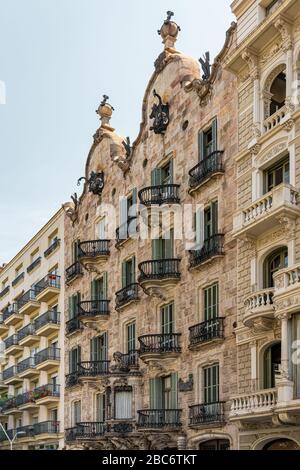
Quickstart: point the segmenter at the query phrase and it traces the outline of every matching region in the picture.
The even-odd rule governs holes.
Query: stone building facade
[[[237,189],[237,211],[234,217],[232,236],[237,240],[237,371],[238,396],[232,397],[231,422],[237,424],[239,436],[238,449],[299,449],[300,443],[300,373],[297,349],[300,336],[299,295],[299,265],[300,261],[299,240],[299,194],[300,175],[299,132],[300,128],[299,115],[300,2],[292,0],[263,1],[255,0],[235,0],[231,6],[237,18],[237,41],[235,49],[226,59],[226,69],[234,73],[238,81],[238,151],[235,157]]]
[[[236,34],[235,23],[227,32],[225,45],[211,67],[204,60],[201,73],[198,61],[177,51],[175,44],[180,29],[169,14],[160,31],[164,49],[155,63],[155,69],[145,91],[140,132],[133,145],[112,128],[111,119],[114,110],[105,96],[98,110],[101,122],[86,162],[83,194],[65,205],[66,325],[65,365],[66,375],[65,406],[66,442],[67,448],[126,449],[185,449],[238,448],[237,426],[229,421],[230,397],[237,394],[235,337],[237,284],[236,239],[232,238],[233,216],[236,211],[235,164],[234,155],[238,154],[237,107],[237,78],[222,65],[233,50]],[[186,220],[184,239],[178,232],[178,221]],[[152,228],[156,235],[145,237],[147,228]],[[158,215],[169,209],[174,212],[174,216]]]
[[[61,208],[49,221],[10,262],[4,265],[0,273],[0,423],[0,450],[10,449],[10,439],[13,443],[13,448],[22,450],[35,449],[55,449],[64,447],[64,361],[64,318],[61,314],[64,310],[64,285],[60,281],[64,273],[64,212]]]

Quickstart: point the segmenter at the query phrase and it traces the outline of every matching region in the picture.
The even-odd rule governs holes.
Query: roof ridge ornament
[[[112,115],[114,110],[114,107],[108,102],[109,98],[109,96],[105,94],[104,94],[101,102],[96,112],[100,117],[101,123],[101,128],[105,128],[109,130],[113,130],[112,129],[109,124]]]
[[[167,11],[167,17],[162,26],[158,31],[158,34],[162,37],[164,46],[166,51],[167,49],[170,53],[175,51],[174,45],[177,40],[178,34],[181,29],[179,25],[178,26],[176,22],[172,21],[172,17],[174,16],[174,12],[170,11]]]

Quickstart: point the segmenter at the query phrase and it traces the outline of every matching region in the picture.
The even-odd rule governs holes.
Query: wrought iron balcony
[[[213,176],[219,174],[223,174],[224,170],[223,157],[224,151],[215,151],[209,155],[209,156],[202,160],[194,167],[189,171],[190,180],[189,184],[191,189],[195,189],[205,182]]]
[[[4,319],[4,315],[2,314],[0,314],[0,333],[2,333],[8,330],[8,326],[6,324],[5,326]]]
[[[133,350],[128,353],[124,354],[120,353],[116,353],[118,354],[118,360],[120,364],[119,369],[120,367],[120,370],[124,369],[124,372],[133,368],[137,369],[139,365],[138,361],[139,357],[139,351],[137,350]]]
[[[80,243],[78,247],[78,257],[81,258],[90,258],[105,257],[109,256],[110,252],[109,246],[110,242],[109,240],[94,240],[92,241],[85,241]]]
[[[17,346],[19,343],[18,339],[18,335],[17,334],[13,334],[4,341],[5,347],[6,350],[13,346]]]
[[[21,361],[17,364],[17,370],[18,374],[20,374],[30,369],[34,369],[36,364],[35,359],[34,357],[29,357]]]
[[[147,207],[152,205],[175,204],[179,204],[180,202],[179,191],[180,185],[176,184],[169,184],[165,185],[160,185],[147,187],[140,190],[138,194],[141,204]]]
[[[0,433],[0,442],[3,442],[7,440],[7,436],[6,435],[1,428]],[[6,430],[6,432],[10,439],[12,440],[14,436],[14,429],[8,429],[10,430]]]
[[[92,361],[80,362],[78,365],[78,377],[81,378],[92,378],[100,376],[109,374],[109,369],[110,361],[106,360],[101,360],[103,361]]]
[[[3,371],[3,379],[4,381],[9,379],[17,375],[17,368],[16,366],[12,366],[4,370]]]
[[[45,250],[44,255],[45,258],[49,257],[59,246],[60,244],[60,239],[56,238],[51,245]]]
[[[2,413],[6,413],[12,410],[13,409],[17,408],[16,399],[18,397],[10,397],[8,398],[2,402],[1,407],[1,411]]]
[[[0,299],[6,295],[9,291],[10,290],[10,286],[9,285],[5,287],[0,293]]]
[[[60,359],[60,349],[58,348],[50,347],[36,353],[34,357],[35,361],[35,365],[38,365],[46,361],[59,361]]]
[[[14,433],[22,433],[22,435],[18,437],[19,439],[26,438],[34,438],[34,425],[32,424],[30,425],[23,426],[17,427],[14,431]]]
[[[37,294],[39,294],[43,291],[48,288],[60,289],[60,276],[55,274],[47,274],[42,280],[37,283],[35,287]]]
[[[15,397],[15,403],[16,407],[17,407],[29,404],[30,403],[35,403],[35,402],[32,391],[28,391]]]
[[[24,339],[29,336],[35,335],[35,328],[34,324],[30,323],[18,331],[18,342],[22,341]]]
[[[35,435],[48,434],[58,434],[59,432],[60,423],[57,421],[44,421],[46,422],[37,423],[33,425]]]
[[[52,397],[56,398],[60,397],[60,385],[56,384],[45,384],[47,385],[40,386],[34,389],[32,393],[32,395],[35,401],[43,399],[47,397]]]
[[[213,423],[224,423],[224,406],[225,402],[213,402],[215,403],[202,404],[196,405],[189,407],[189,412],[190,426],[205,425]]]
[[[123,306],[132,301],[138,301],[139,299],[139,284],[135,283],[127,286],[116,293],[116,307],[119,308]]]
[[[80,321],[78,317],[74,317],[66,322],[66,335],[69,335],[77,331],[81,330],[81,325]]]
[[[145,410],[138,410],[138,420],[137,427],[141,429],[151,429],[174,428],[178,428],[182,425],[180,420],[181,416],[181,410],[177,409],[149,409]]]
[[[224,234],[215,234],[209,238],[204,241],[202,248],[198,250],[194,250],[190,251],[190,268],[194,268],[204,263],[217,256],[224,256]]]
[[[224,339],[224,317],[218,317],[206,321],[196,325],[189,328],[190,334],[190,347],[194,346],[217,339]]]
[[[41,262],[41,257],[39,257],[31,263],[27,268],[27,272],[28,274],[32,272]]]
[[[168,334],[158,334],[139,336],[138,340],[140,344],[140,355],[147,354],[181,353],[181,348],[179,345],[179,339],[182,334],[173,333]]]
[[[24,307],[24,306],[30,302],[36,302],[36,290],[34,289],[30,289],[21,296],[18,301],[17,304],[19,310]]]
[[[23,280],[25,276],[25,273],[23,272],[17,276],[12,282],[12,286],[14,287],[20,282],[22,281],[20,280]]]
[[[78,385],[79,382],[78,371],[73,371],[65,376],[65,384],[66,388],[69,388]]]
[[[18,304],[16,303],[14,303],[10,305],[3,311],[3,320],[5,321],[10,317],[15,314],[18,314]]]
[[[47,311],[36,319],[34,322],[34,327],[36,331],[45,326],[49,324],[58,325],[60,324],[60,315],[61,314],[56,311]]]
[[[69,267],[66,270],[65,277],[66,275],[66,282],[68,283],[70,282],[79,276],[83,275],[82,268],[79,261],[77,261],[74,263]]]
[[[160,260],[153,260],[147,261],[140,263],[138,267],[140,271],[139,282],[143,282],[149,280],[161,280],[173,278],[180,279],[180,259],[162,259]]]
[[[83,301],[79,303],[79,307],[78,316],[81,317],[94,317],[105,316],[109,315],[109,305],[110,301],[108,300],[95,300],[91,301]]]
[[[137,232],[137,217],[135,216],[129,216],[126,222],[116,229],[116,244],[117,246],[121,244],[130,238],[135,236]]]
[[[77,424],[75,427],[66,429],[65,432],[65,438],[67,442],[74,441],[77,439],[94,439],[100,437],[104,435],[107,429],[106,423],[102,422],[82,422]]]

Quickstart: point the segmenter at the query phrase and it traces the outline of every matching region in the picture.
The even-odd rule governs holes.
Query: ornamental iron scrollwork
[[[206,52],[203,58],[200,58],[199,61],[200,62],[203,74],[202,76],[202,80],[205,81],[209,80],[209,79],[211,75],[210,55],[210,53],[208,52]]]
[[[168,126],[169,122],[169,104],[163,104],[161,96],[154,90],[153,93],[154,97],[158,98],[159,104],[154,103],[152,109],[152,111],[150,115],[150,119],[154,119],[152,126],[151,125],[150,130],[153,130],[155,134],[164,134]]]
[[[89,191],[93,193],[95,195],[101,195],[104,187],[104,173],[102,172],[97,172],[92,171],[90,175],[90,178],[88,180],[85,176],[78,179],[77,184],[79,187],[82,180],[86,181],[89,185]]]

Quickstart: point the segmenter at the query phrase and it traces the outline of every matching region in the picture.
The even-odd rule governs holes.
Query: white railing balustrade
[[[265,133],[271,130],[282,123],[283,119],[285,118],[288,113],[286,106],[283,106],[283,107],[266,119],[265,120],[263,124],[263,129],[264,133]]]
[[[245,414],[257,411],[258,412],[270,409],[274,407],[277,403],[277,389],[269,389],[267,390],[263,390],[258,392],[241,395],[232,398],[231,415],[238,414]]]

